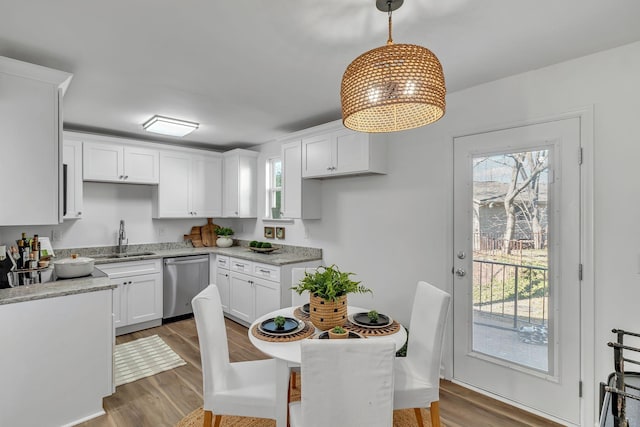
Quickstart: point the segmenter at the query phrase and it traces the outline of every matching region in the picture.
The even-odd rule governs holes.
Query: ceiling
[[[345,67],[361,53],[386,43],[387,16],[375,8],[375,0],[228,0],[113,0],[101,2],[86,0],[0,0],[0,55],[70,72],[74,75],[64,100],[64,128],[217,149],[244,147],[266,142],[289,133],[340,118],[339,86]],[[489,81],[640,40],[640,2],[636,0],[549,0],[527,1],[501,0],[405,0],[404,5],[393,14],[394,42],[419,44],[432,50],[442,62],[449,93]],[[199,122],[200,128],[183,139],[159,138],[142,130],[141,124],[155,114]]]

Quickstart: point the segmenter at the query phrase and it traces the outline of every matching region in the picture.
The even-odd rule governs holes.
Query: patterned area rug
[[[275,420],[261,418],[257,418],[233,416],[222,416],[221,427],[275,427]],[[413,409],[394,410],[393,419],[393,427],[417,427],[418,425]],[[202,427],[204,422],[204,412],[202,406],[189,414],[177,423],[175,427]],[[300,400],[300,375],[297,375],[298,387],[292,389],[291,400],[296,401]],[[430,413],[425,409],[421,409],[425,426],[430,426]]]
[[[186,365],[186,362],[177,354],[157,335],[139,339],[126,343],[116,345],[114,353],[115,359],[115,384],[118,386],[127,383],[171,369],[179,366]]]

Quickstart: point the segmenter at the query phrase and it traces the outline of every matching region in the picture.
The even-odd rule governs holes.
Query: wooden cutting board
[[[203,245],[201,235],[201,227],[197,226],[193,226],[195,227],[192,227],[191,232],[189,235],[184,235],[184,240],[191,240],[194,247],[203,247]]]
[[[217,236],[215,231],[219,226],[213,223],[213,218],[207,218],[208,223],[206,225],[202,226],[200,231],[201,235],[202,244],[206,247],[212,247],[216,246],[216,242]]]

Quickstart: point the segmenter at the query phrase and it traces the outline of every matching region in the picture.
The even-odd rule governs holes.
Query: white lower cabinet
[[[260,316],[280,308],[280,283],[265,280],[243,273],[231,272],[230,276],[230,307],[229,314],[245,322],[250,323]]]
[[[229,305],[230,297],[230,281],[229,260],[229,256],[218,256],[215,264],[210,261],[210,265],[216,265],[216,273],[214,282],[217,286],[219,291],[223,312],[228,313],[230,309]]]
[[[225,314],[237,321],[248,326],[256,319],[268,313],[291,305],[291,269],[295,267],[315,267],[321,264],[321,260],[297,263],[280,266],[250,261],[238,258],[218,255],[216,265],[216,278]],[[226,300],[229,306],[225,309]]]
[[[99,269],[106,273],[117,286],[113,293],[113,303],[114,325],[116,329],[116,336],[147,328],[160,325],[162,320],[163,312],[163,290],[161,260],[155,260],[127,262],[97,265]]]

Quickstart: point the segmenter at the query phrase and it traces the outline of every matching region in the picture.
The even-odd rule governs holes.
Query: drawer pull
[[[260,269],[259,271],[263,273],[265,273],[270,274],[271,272],[270,270]]]

